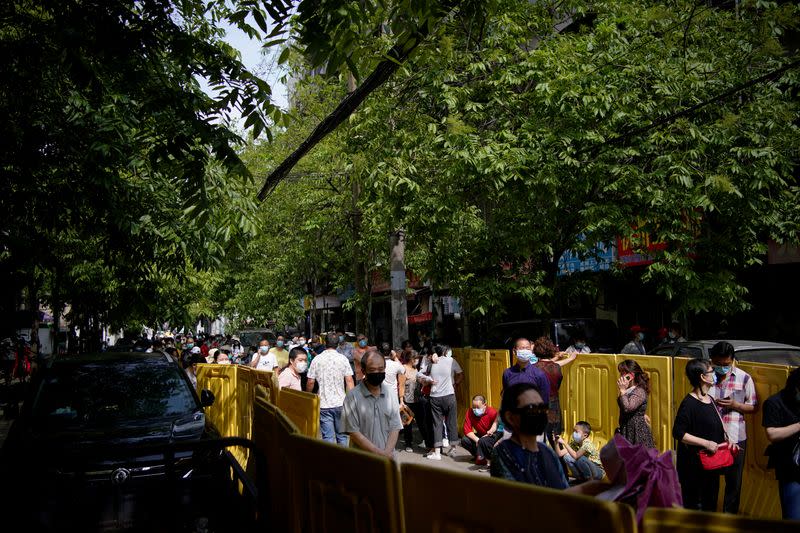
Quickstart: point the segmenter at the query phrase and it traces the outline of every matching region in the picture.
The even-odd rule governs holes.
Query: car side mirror
[[[200,394],[200,400],[201,406],[206,407],[213,405],[215,398],[214,394],[208,389],[203,389]]]

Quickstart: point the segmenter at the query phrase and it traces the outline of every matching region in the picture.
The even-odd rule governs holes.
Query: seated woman
[[[537,441],[537,437],[543,433],[548,422],[547,414],[548,408],[537,389],[529,383],[518,383],[505,390],[501,402],[500,417],[512,434],[510,438],[499,443],[493,450],[490,471],[492,476],[557,489],[566,489],[568,484],[558,457],[551,448]]]

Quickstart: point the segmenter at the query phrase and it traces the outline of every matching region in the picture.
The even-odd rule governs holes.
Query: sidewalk
[[[424,455],[427,451],[420,448],[415,448],[413,452],[405,452],[403,443],[398,443],[396,457],[397,463],[410,463],[471,473],[482,476],[489,476],[488,471],[483,472],[479,471],[487,467],[475,465],[472,456],[463,448],[459,446],[455,446],[455,457],[452,458],[443,454],[440,461],[426,459]]]

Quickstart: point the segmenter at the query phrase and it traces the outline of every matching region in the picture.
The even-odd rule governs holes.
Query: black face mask
[[[366,380],[370,385],[377,386],[381,384],[385,379],[385,372],[379,372],[377,373],[371,373],[366,375]]]
[[[520,416],[520,424],[519,431],[523,434],[533,436],[537,436],[543,433],[548,422],[547,413],[528,412],[524,412],[518,416]]]

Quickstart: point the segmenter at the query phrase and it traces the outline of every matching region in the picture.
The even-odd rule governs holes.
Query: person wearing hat
[[[646,350],[643,341],[645,336],[644,333],[645,329],[638,325],[635,325],[630,328],[631,336],[631,340],[622,349],[620,353],[622,354],[641,355],[646,355]]]

